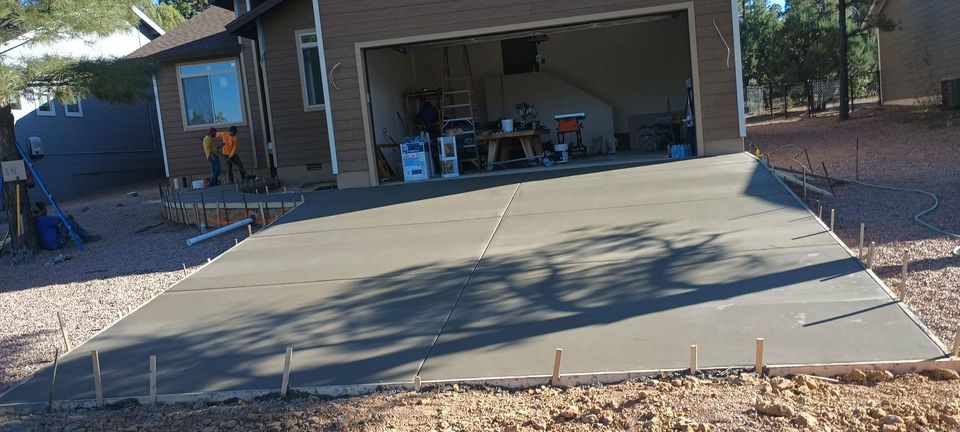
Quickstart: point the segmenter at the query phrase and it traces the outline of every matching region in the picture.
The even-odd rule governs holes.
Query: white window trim
[[[219,128],[233,126],[242,126],[246,125],[245,113],[245,102],[242,89],[243,84],[241,77],[240,70],[243,66],[238,57],[226,57],[224,58],[217,58],[200,61],[177,63],[174,65],[177,77],[178,96],[180,107],[182,125],[184,131],[204,130],[213,127]],[[224,62],[225,61],[235,61],[237,64],[237,79],[240,95],[240,106],[241,121],[229,123],[196,125],[188,125],[187,121],[185,103],[182,87],[182,77],[180,70],[182,66],[216,63]],[[207,74],[199,74],[197,75],[187,75],[187,77],[205,75]]]
[[[83,109],[81,100],[77,100],[76,104],[78,108],[79,112],[70,112],[68,108],[70,106],[64,102],[64,112],[66,117],[83,117]]]
[[[37,107],[35,111],[37,116],[45,116],[52,117],[56,116],[56,109],[55,98],[48,95],[44,95],[39,98]],[[44,102],[47,102],[50,109],[49,111],[40,110]],[[42,100],[46,96],[47,101]]]
[[[318,42],[306,43],[307,44],[302,43],[301,36],[311,34],[317,34],[313,28],[295,31],[295,41],[297,48],[298,64],[301,87],[301,94],[304,111],[318,111],[325,110],[326,104],[309,105],[308,101],[306,77],[304,73],[305,65],[303,55],[303,48],[317,48],[319,51],[319,46]],[[326,73],[322,69],[320,73]]]

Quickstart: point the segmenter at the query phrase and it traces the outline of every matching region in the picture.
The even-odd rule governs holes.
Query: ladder
[[[480,160],[480,152],[475,139],[476,133],[476,123],[475,108],[473,102],[474,87],[468,52],[466,45],[457,47],[443,47],[443,81],[440,112],[441,126],[440,133],[444,134],[444,130],[458,128],[462,130],[462,134],[458,135],[457,140],[462,150],[457,152],[461,163],[468,162],[474,164],[478,170],[484,169]],[[460,51],[460,58],[451,58],[451,49]]]

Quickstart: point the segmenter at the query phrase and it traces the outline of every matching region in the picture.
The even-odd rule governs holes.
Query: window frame
[[[78,108],[78,112],[70,112],[68,108],[70,104],[63,103],[65,116],[68,117],[82,118],[84,116],[83,111],[82,102],[79,98],[75,104]]]
[[[196,61],[178,63],[174,64],[177,80],[178,95],[183,131],[190,131],[205,130],[211,127],[219,128],[233,126],[246,126],[245,109],[245,102],[241,70],[242,64],[238,57],[224,57],[222,58],[214,58]],[[236,63],[235,69],[238,87],[237,89],[240,103],[240,116],[241,120],[239,122],[217,123],[198,125],[189,125],[187,121],[186,106],[183,91],[183,76],[180,69],[185,66],[190,66],[228,62],[232,61]],[[209,74],[189,74],[185,77],[209,76]]]
[[[298,65],[301,88],[301,96],[304,112],[325,110],[326,104],[324,99],[324,103],[314,105],[310,105],[307,90],[307,85],[305,73],[305,68],[303,52],[303,48],[315,48],[319,50],[319,41],[313,42],[303,43],[301,38],[305,35],[316,35],[315,29],[304,29],[295,31],[295,41],[297,49]],[[326,73],[322,68],[321,64],[321,73]],[[320,97],[325,97],[322,93]],[[322,86],[322,76],[321,79],[321,88]]]
[[[55,105],[56,98],[49,94],[39,95],[37,102],[38,102],[35,112],[37,116],[52,117],[56,117],[56,103]],[[45,103],[51,108],[47,111],[40,110]]]

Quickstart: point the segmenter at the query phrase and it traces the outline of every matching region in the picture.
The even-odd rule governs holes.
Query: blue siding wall
[[[56,116],[39,116],[33,111],[16,122],[17,140],[26,147],[31,136],[38,136],[43,140],[45,156],[37,162],[37,168],[44,182],[58,201],[68,200],[105,188],[163,176],[163,160],[154,103],[152,99],[130,104],[116,105],[91,98],[81,101],[83,117],[66,117],[63,104],[56,102]],[[30,195],[35,199],[41,199],[42,193],[38,190]]]

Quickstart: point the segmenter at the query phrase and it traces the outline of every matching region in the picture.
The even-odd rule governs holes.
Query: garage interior
[[[676,12],[632,18],[461,39],[365,49],[364,57],[373,150],[380,183],[411,181],[478,175],[492,171],[627,161],[647,161],[694,156],[697,151],[688,13]]]

